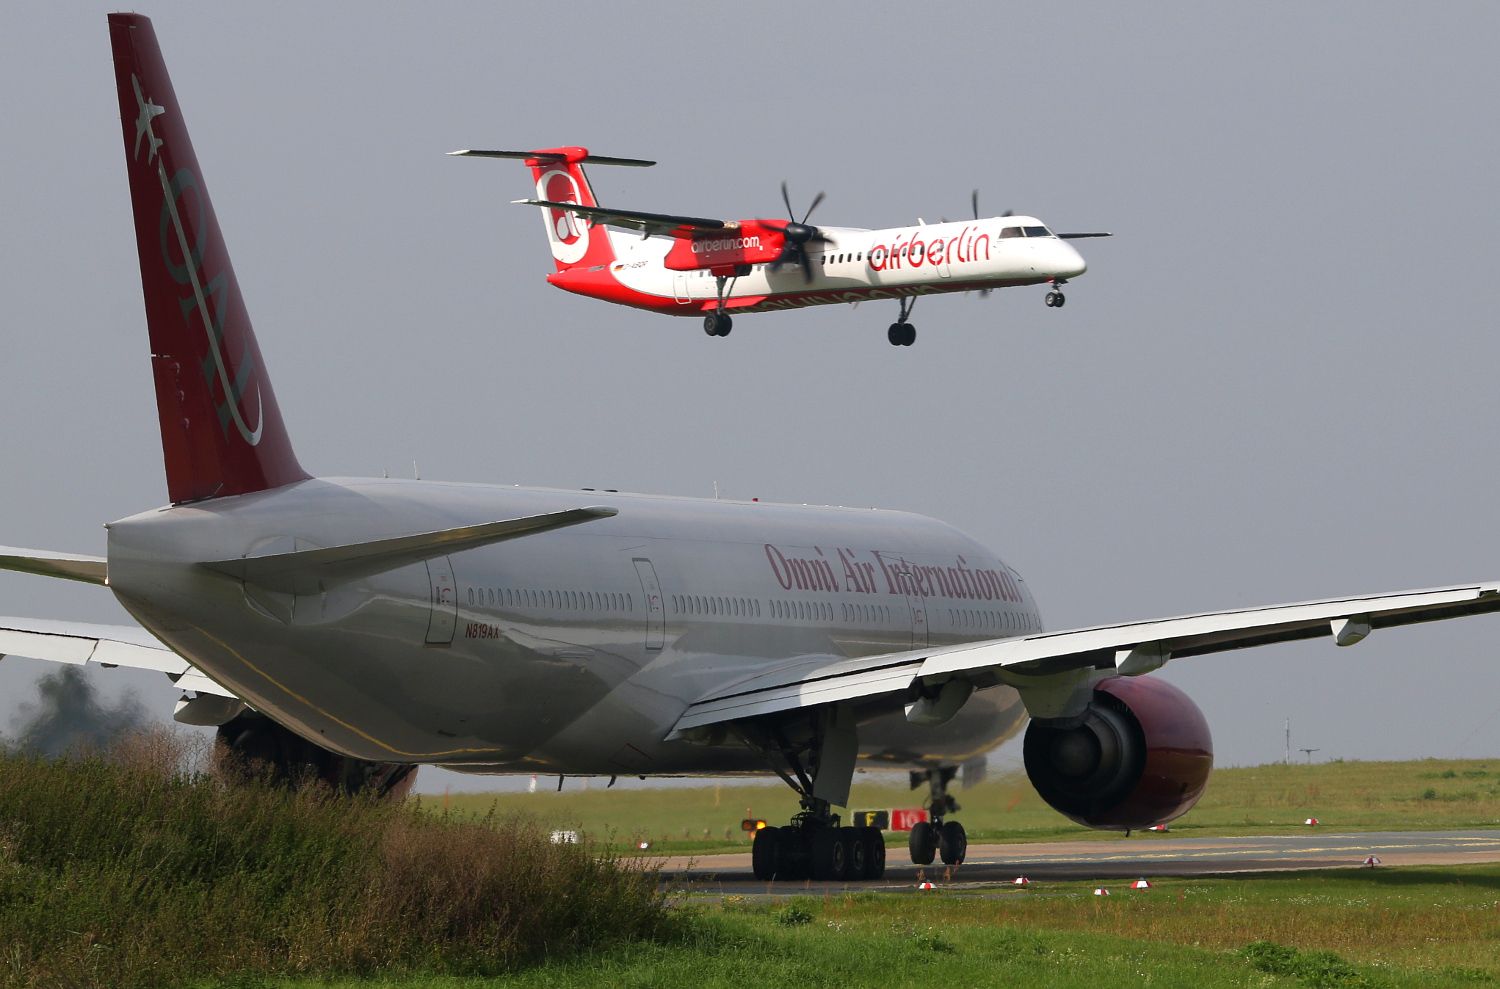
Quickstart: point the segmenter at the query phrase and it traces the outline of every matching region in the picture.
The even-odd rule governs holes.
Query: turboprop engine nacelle
[[[756,220],[741,220],[726,229],[702,232],[692,236],[677,236],[664,261],[664,267],[681,271],[706,269],[732,272],[735,267],[774,262],[781,256],[785,243],[784,230],[764,225]]]
[[[1202,795],[1212,768],[1212,741],[1205,717],[1189,697],[1175,686],[1151,676],[1107,678],[1098,683],[1081,723],[1066,728],[1035,721],[1028,727],[1024,741],[1024,763],[1032,784],[1051,807],[1078,823],[1095,829],[1124,830],[1141,829],[1177,818],[1188,811]]]

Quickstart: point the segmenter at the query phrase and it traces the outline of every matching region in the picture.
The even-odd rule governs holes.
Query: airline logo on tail
[[[168,178],[164,160],[157,160],[157,152],[165,143],[152,130],[154,119],[167,111],[144,94],[138,78],[132,74],[132,83],[139,111],[136,126],[135,158],[139,161],[142,139],[147,141],[147,162],[154,161],[164,197],[160,227],[161,258],[170,276],[179,285],[190,286],[191,293],[179,300],[184,318],[191,324],[196,310],[206,333],[209,353],[201,368],[210,390],[217,379],[224,397],[213,404],[226,437],[231,420],[241,437],[251,446],[259,445],[265,420],[257,382],[255,403],[258,421],[252,429],[241,409],[244,394],[256,367],[247,347],[236,362],[227,361],[224,353],[222,316],[229,280],[223,272],[204,281],[201,266],[207,230],[198,178],[185,166]],[[181,206],[192,208],[192,236],[184,223]],[[173,259],[173,246],[180,252],[181,263]],[[236,371],[232,375],[229,369],[232,362]]]
[[[553,256],[559,263],[572,264],[581,260],[587,252],[589,244],[589,223],[574,213],[550,207],[543,212]],[[538,177],[536,187],[538,198],[546,202],[581,203],[583,199],[576,180],[564,170],[554,169],[543,173]]]

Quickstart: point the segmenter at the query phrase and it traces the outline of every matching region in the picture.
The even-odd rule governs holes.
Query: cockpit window
[[[1053,234],[1044,226],[1028,226],[1023,228],[1026,237],[1049,237]]]
[[[1003,227],[998,236],[1003,239],[1008,238],[1023,237],[1023,229],[1018,226]]]

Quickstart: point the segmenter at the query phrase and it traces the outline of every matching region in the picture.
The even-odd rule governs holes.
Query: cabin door
[[[665,611],[660,584],[650,559],[636,557],[633,561],[642,587],[647,609],[646,649],[657,650],[663,648],[665,635]]]

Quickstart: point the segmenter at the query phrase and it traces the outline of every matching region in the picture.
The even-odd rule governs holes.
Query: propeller
[[[770,266],[770,270],[777,271],[785,264],[796,263],[800,266],[805,281],[810,282],[813,276],[812,265],[807,253],[807,246],[812,243],[826,243],[830,239],[818,227],[808,224],[807,220],[826,196],[821,191],[815,196],[803,215],[801,220],[797,220],[795,211],[792,207],[787,184],[784,180],[781,184],[781,192],[788,215],[788,223],[779,226],[769,223],[764,225],[782,232],[785,242],[782,252]]]

